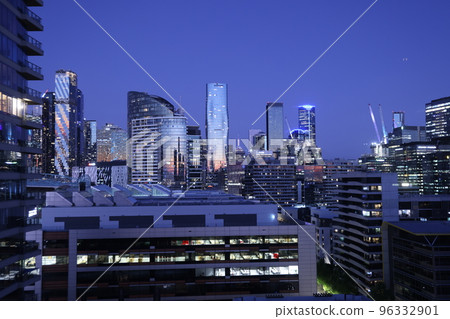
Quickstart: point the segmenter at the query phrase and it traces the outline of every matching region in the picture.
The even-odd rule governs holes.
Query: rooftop
[[[450,235],[450,221],[425,221],[427,222],[419,221],[403,221],[399,222],[389,222],[388,224],[414,234],[417,235]]]

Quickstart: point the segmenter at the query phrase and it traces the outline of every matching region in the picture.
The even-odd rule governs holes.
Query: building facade
[[[191,186],[191,189],[204,189],[206,181],[206,148],[207,146],[205,142],[201,137],[201,132],[199,126],[187,126],[187,152],[188,156],[187,161],[187,182],[188,186]]]
[[[186,179],[187,148],[186,129],[186,125],[187,119],[183,116],[178,116],[174,114],[170,117],[148,117],[132,120],[132,136],[130,144],[130,152],[131,182],[134,184],[159,183],[171,187],[181,187],[185,185]]]
[[[97,131],[97,162],[108,162],[120,160],[126,160],[127,136],[127,132],[118,126],[110,123],[106,123],[101,129]]]
[[[96,163],[97,159],[97,120],[84,120],[84,135],[85,145],[84,154],[83,165],[88,165],[91,163]]]
[[[206,86],[206,127],[207,149],[207,169],[209,173],[213,173],[217,171],[225,169],[227,165],[227,151],[229,130],[228,107],[228,86],[224,83],[208,83]]]
[[[248,295],[257,296],[278,293],[288,296],[312,296],[316,291],[316,263],[314,243],[307,235],[314,236],[314,226],[304,225],[302,230],[296,225],[280,225],[276,219],[277,209],[275,205],[257,204],[223,194],[193,191],[188,193],[175,205],[119,260],[118,255],[151,224],[158,218],[175,198],[162,199],[166,205],[154,198],[131,206],[86,207],[86,201],[76,201],[84,207],[47,207],[43,209],[43,224],[42,241],[44,252],[42,263],[43,280],[41,285],[36,287],[44,300],[75,300],[94,282],[98,275],[114,262],[119,261],[83,296],[83,300],[229,300]],[[206,198],[210,199],[207,205],[201,202]]]
[[[401,127],[405,125],[405,113],[402,111],[394,111],[392,114],[393,130],[397,128]]]
[[[302,105],[298,107],[298,124],[299,132],[298,139],[302,141],[308,140],[312,140],[316,145],[316,127],[315,110],[315,106],[311,105]]]
[[[267,131],[266,140],[266,146],[268,150],[276,151],[282,147],[282,141],[284,137],[284,122],[283,103],[279,102],[275,103],[268,102],[266,105],[266,133]]]
[[[150,95],[144,92],[129,91],[127,97],[127,124],[128,138],[131,138],[132,130],[132,120],[141,118],[149,116],[156,117],[162,117],[171,116],[175,111],[174,106],[169,102],[163,98],[155,95]]]
[[[427,137],[430,141],[439,138],[446,138],[450,137],[450,97],[446,97],[439,99],[433,100],[429,103],[426,104],[426,127]]]
[[[42,125],[43,123],[42,142],[43,153],[42,164],[43,172],[47,174],[57,174],[55,164],[56,153],[55,148],[55,134],[56,130],[55,125],[55,108],[56,98],[54,92],[46,92],[43,99],[42,114]]]
[[[291,164],[282,164],[274,162],[270,163],[260,163],[253,161],[245,167],[245,175],[243,181],[243,195],[249,199],[256,199],[265,202],[274,202],[267,194],[267,193],[282,206],[290,206],[296,204],[299,200],[299,188],[301,198],[301,183],[298,182],[301,179],[303,172],[297,165]]]
[[[36,160],[42,153],[41,141],[34,138],[42,132],[41,116],[35,116],[33,111],[37,106],[42,104],[41,94],[28,86],[30,80],[43,80],[41,68],[28,60],[32,56],[43,56],[42,44],[28,33],[32,31],[43,31],[42,19],[31,10],[29,6],[42,6],[42,1],[12,1],[0,0],[0,71],[1,75],[0,84],[0,239],[0,300],[35,300],[35,294],[26,292],[24,287],[31,285],[41,279],[36,264],[40,257],[40,251],[36,242],[32,240],[27,240],[27,235],[31,232],[40,228],[39,221],[39,212],[36,207],[41,204],[38,194],[26,190],[27,179],[40,179],[40,168],[36,166]]]
[[[78,81],[76,72],[66,70],[57,70],[55,78],[55,152],[56,153],[55,162],[56,171],[58,175],[70,176],[72,167],[82,165],[84,146],[84,136],[83,131],[84,127],[83,108],[83,97],[82,93],[78,88]]]
[[[395,300],[406,301],[433,301],[450,300],[450,252],[448,248],[450,244],[450,221],[430,221],[426,222],[414,221],[406,221],[402,222],[383,223],[383,239],[384,243],[383,252],[385,262],[384,273],[384,280],[386,285],[393,292]]]
[[[334,258],[358,283],[365,290],[360,293],[370,293],[376,283],[383,282],[382,237],[381,228],[383,221],[399,221],[397,177],[395,173],[350,172],[345,174],[338,175],[338,188],[336,198],[337,217],[333,219],[334,236],[333,241],[333,252]]]

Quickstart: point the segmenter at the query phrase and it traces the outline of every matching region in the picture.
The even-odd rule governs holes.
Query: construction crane
[[[387,133],[384,120],[381,104],[379,104],[379,111],[381,119],[383,134],[383,142],[386,143],[387,139]]]
[[[286,117],[285,116],[285,121],[286,121],[290,136],[291,136],[291,139],[293,139],[293,137],[289,123]]]
[[[379,143],[381,141],[378,129],[374,115],[371,105],[372,104],[368,104],[371,117],[377,136],[378,140]]]

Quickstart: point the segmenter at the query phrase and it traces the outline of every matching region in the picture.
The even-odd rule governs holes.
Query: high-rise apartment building
[[[339,216],[333,220],[334,235],[333,244],[333,252],[335,260],[353,277],[366,292],[371,292],[375,284],[383,281],[382,239],[381,226],[384,221],[399,221],[397,177],[395,173],[355,172],[344,173],[337,176],[338,182],[335,207],[339,210],[335,213]]]
[[[446,97],[439,99],[433,100],[429,103],[426,104],[426,127],[427,137],[429,140],[433,140],[437,138],[450,138],[450,97]]]
[[[298,118],[299,132],[298,139],[302,141],[307,140],[312,140],[316,144],[316,133],[315,106],[311,105],[302,105],[298,107]]]
[[[266,139],[266,146],[268,150],[276,151],[282,147],[282,141],[284,137],[284,126],[283,103],[278,102],[276,103],[267,102],[266,107],[266,130],[267,134]]]
[[[227,167],[227,150],[229,125],[228,120],[228,95],[227,84],[221,83],[208,83],[206,87],[206,127],[207,149],[207,168],[208,172],[214,172]]]
[[[91,163],[95,163],[97,160],[97,120],[84,120],[84,133],[85,145],[84,154],[83,165],[87,165]]]
[[[42,80],[41,68],[28,60],[32,56],[43,56],[41,43],[30,35],[28,31],[42,31],[43,27],[40,17],[31,10],[28,6],[42,6],[42,0],[26,1],[20,0],[12,1],[0,0],[0,158],[0,300],[33,300],[35,295],[29,295],[24,291],[24,287],[31,285],[40,279],[36,265],[39,260],[40,251],[35,241],[27,241],[27,237],[32,231],[40,229],[38,212],[36,208],[40,201],[33,192],[26,191],[27,179],[40,179],[40,170],[34,163],[36,157],[42,154],[42,146],[35,136],[40,135],[42,128],[41,118],[33,113],[35,106],[42,104],[41,94],[28,86],[29,80]]]
[[[126,154],[127,132],[118,126],[110,123],[106,123],[101,129],[97,131],[97,162],[109,162],[119,160],[126,160]]]
[[[57,174],[61,175],[70,176],[70,171],[73,166],[82,166],[82,156],[84,148],[84,137],[83,130],[84,126],[83,109],[83,93],[78,89],[77,76],[75,72],[67,70],[57,70],[55,78],[55,133],[55,147],[56,153],[55,164]]]

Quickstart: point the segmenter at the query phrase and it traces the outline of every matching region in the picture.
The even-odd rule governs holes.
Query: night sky
[[[229,87],[230,138],[247,138],[249,128],[265,129],[264,116],[252,127],[253,121],[263,112],[267,102],[275,100],[374,0],[258,1],[209,1],[78,0],[148,71],[199,121],[204,135],[206,82],[225,82]],[[377,105],[382,103],[387,129],[391,130],[391,113],[395,110],[406,111],[406,125],[425,125],[425,104],[433,99],[450,95],[450,0],[379,0],[365,16],[284,96],[284,110],[292,128],[297,126],[297,104],[316,104],[317,140],[325,158],[341,157],[354,158],[369,150],[368,143],[376,139],[367,104],[372,103],[379,119]],[[106,121],[126,128],[126,95],[129,90],[143,91],[169,98],[72,0],[45,0],[43,8],[30,8],[43,18],[44,32],[30,33],[44,44],[45,55],[29,59],[43,68],[45,81],[30,83],[31,88],[54,91],[54,72],[58,69],[71,69],[79,75],[79,88],[85,93],[85,118],[97,120],[101,127]]]

